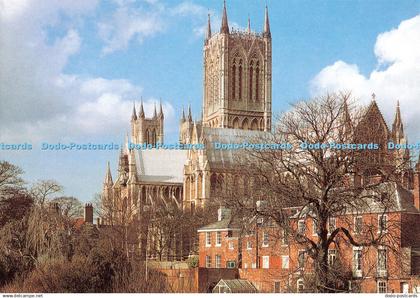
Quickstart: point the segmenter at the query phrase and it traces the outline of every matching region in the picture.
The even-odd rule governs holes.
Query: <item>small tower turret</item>
[[[141,102],[139,114],[139,118],[140,118],[144,119],[145,117],[145,115],[143,105],[143,101],[141,98]]]
[[[221,34],[229,34],[229,29],[227,13],[226,5],[226,1],[224,1],[223,11],[222,15],[222,19],[220,31]]]
[[[263,33],[264,37],[271,38],[271,33],[269,19],[268,8],[266,5],[265,10],[265,16],[264,25],[264,29]]]
[[[157,118],[157,114],[156,103],[154,103],[154,110],[153,115],[153,119]]]
[[[137,115],[134,101],[133,103],[133,107],[131,120],[134,121],[138,120],[137,119]]]
[[[205,44],[207,44],[212,35],[211,29],[211,25],[210,14],[208,14],[208,18],[207,29],[205,39]]]
[[[192,122],[192,118],[191,105],[189,105],[188,112],[188,122]]]

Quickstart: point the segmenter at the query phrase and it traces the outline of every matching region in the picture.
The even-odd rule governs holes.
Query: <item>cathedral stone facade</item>
[[[236,168],[234,159],[229,153],[211,149],[210,143],[215,141],[226,142],[234,142],[246,137],[258,135],[271,130],[271,66],[271,36],[268,13],[266,8],[264,26],[262,33],[252,32],[248,21],[248,28],[245,32],[229,29],[226,6],[224,4],[221,28],[218,33],[212,34],[209,17],[206,37],[204,43],[204,88],[202,119],[194,122],[190,106],[186,116],[183,110],[180,122],[180,130],[179,139],[180,143],[201,143],[207,145],[204,150],[134,150],[127,147],[120,152],[117,180],[113,181],[108,165],[102,193],[103,202],[110,202],[115,210],[130,210],[130,218],[144,224],[145,208],[165,208],[169,206],[193,213],[195,209],[203,207],[225,187],[225,183],[249,183],[240,177],[241,169]],[[141,103],[138,113],[134,105],[131,120],[131,137],[130,142],[140,144],[149,144],[164,143],[164,113],[161,104],[158,113],[155,106],[153,117],[147,119]],[[191,244],[185,245],[174,240],[167,249],[164,255],[179,259],[188,255]],[[139,246],[143,254],[156,244],[150,233],[143,231],[135,245]],[[124,216],[122,212],[114,211],[111,217],[114,222],[121,222]],[[103,224],[111,224],[110,218],[102,218]],[[173,235],[173,239],[182,239],[183,235]]]
[[[221,29],[218,34],[212,35],[209,16],[207,32],[204,45],[204,89],[203,112],[203,125],[216,128],[230,128],[269,131],[271,127],[271,78],[272,58],[271,35],[267,9],[265,16],[265,25],[262,33],[251,32],[250,23],[248,21],[248,30],[244,32],[229,29],[226,8],[224,6]]]
[[[143,103],[141,102],[139,114],[137,115],[135,106],[133,106],[133,109],[131,121],[131,142],[138,144],[142,144],[144,143],[149,144],[164,143],[164,115],[162,106],[161,102],[160,104],[159,115],[157,113],[155,104],[154,111],[154,115],[150,118],[146,118],[143,107]]]
[[[203,208],[227,188],[237,188],[247,193],[258,187],[258,177],[250,177],[246,174],[247,170],[237,165],[233,150],[217,150],[212,147],[212,143],[241,143],[245,139],[262,137],[271,131],[272,119],[272,44],[268,12],[266,7],[264,25],[261,33],[252,32],[248,20],[248,30],[238,31],[229,28],[226,8],[224,4],[220,31],[212,35],[209,16],[207,31],[204,43],[204,69],[202,119],[194,121],[190,106],[187,112],[183,111],[180,121],[179,142],[186,144],[200,143],[205,145],[204,149],[178,150],[153,149],[149,150],[134,150],[127,147],[122,150],[119,158],[118,175],[114,183],[108,166],[103,188],[102,198],[116,210],[131,210],[129,216],[131,220],[138,222],[142,230],[138,239],[134,239],[133,245],[138,246],[143,256],[153,247],[160,244],[149,231],[154,227],[148,220],[149,209],[176,208],[184,212],[193,212],[197,208]],[[131,120],[131,143],[151,144],[164,143],[164,113],[161,104],[158,113],[155,106],[153,117],[147,119],[141,103],[138,113],[134,105]],[[389,139],[401,145],[406,142],[400,113],[398,105],[393,128],[389,129],[374,99],[365,114],[365,126],[377,130],[377,140],[370,140],[385,146]],[[177,231],[171,236],[174,240],[165,249],[165,255],[169,259],[181,259],[189,255],[192,244],[185,245],[183,231]],[[413,190],[413,172],[408,169],[400,171],[405,187]],[[392,158],[409,159],[409,151],[399,150]],[[112,219],[121,219],[128,214],[114,211]],[[372,177],[372,173],[360,173],[358,178],[361,182],[368,177]],[[110,224],[110,218],[102,218],[103,224]]]

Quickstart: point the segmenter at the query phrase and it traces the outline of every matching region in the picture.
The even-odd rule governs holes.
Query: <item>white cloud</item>
[[[186,1],[179,4],[172,9],[172,14],[176,15],[185,16],[195,15],[199,17],[201,17],[206,16],[209,11],[208,9],[203,6],[194,3],[189,1]]]
[[[367,76],[360,73],[358,66],[339,61],[322,69],[311,82],[311,92],[314,96],[328,91],[349,90],[364,103],[369,102],[371,94],[374,92],[379,105],[388,120],[392,120],[395,111],[396,101],[399,100],[409,136],[412,140],[420,140],[417,121],[420,113],[420,15],[410,19],[402,21],[398,27],[378,35],[374,50],[379,65]]]
[[[221,22],[221,15],[217,12],[209,9],[203,6],[196,4],[191,1],[184,1],[171,9],[171,14],[175,16],[188,17],[192,19],[194,24],[193,32],[196,38],[204,38],[207,30],[208,13],[211,17],[211,24],[212,32],[215,33],[219,31]],[[244,31],[245,27],[240,26],[239,24],[233,21],[228,17],[229,21],[229,27],[235,29]],[[219,11],[222,12],[222,6]]]
[[[67,138],[77,139],[110,136],[119,136],[128,129],[133,100],[139,100],[143,89],[124,79],[111,80],[99,77],[84,77],[77,74],[67,74],[64,70],[71,56],[78,54],[82,44],[82,40],[74,24],[80,18],[92,13],[96,9],[97,0],[63,0],[59,1],[49,0],[40,1],[34,0],[22,0],[10,1],[0,0],[0,140],[7,142],[19,142],[30,141],[35,142],[48,139]],[[174,119],[173,109],[168,103],[164,103],[165,118],[170,124]],[[58,36],[48,36],[47,29],[58,28],[65,33]],[[60,21],[63,15],[73,20],[68,27]],[[153,109],[153,99],[145,102],[146,111]]]
[[[98,23],[98,31],[100,38],[104,41],[105,46],[102,50],[103,54],[108,54],[120,50],[126,49],[131,41],[135,40],[139,43],[143,42],[145,38],[153,36],[157,33],[162,31],[164,27],[164,23],[161,14],[163,7],[158,1],[149,1],[151,0],[145,2],[149,5],[148,10],[141,6],[134,6],[134,1],[117,1],[118,7],[111,18]]]

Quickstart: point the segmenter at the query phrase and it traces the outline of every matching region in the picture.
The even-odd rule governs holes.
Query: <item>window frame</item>
[[[305,257],[306,251],[304,250],[299,250],[298,253],[298,269],[302,269],[301,270],[305,268],[305,263],[306,255]],[[302,260],[301,259],[302,257]],[[301,263],[302,262],[302,265]]]
[[[297,278],[296,285],[296,289],[297,293],[302,293],[304,290],[305,289],[304,282],[303,278],[299,278],[298,280]],[[300,290],[300,286],[301,284],[301,288]]]
[[[274,282],[273,280],[273,293],[281,293],[281,282],[279,280],[275,280]]]
[[[359,215],[354,217],[354,227],[353,232],[358,235],[360,235],[362,233],[363,227],[363,217]],[[359,219],[360,221],[360,226],[359,228],[358,221]]]
[[[262,247],[269,247],[269,236],[268,232],[263,231],[262,236]]]
[[[382,273],[387,272],[388,262],[387,249],[383,247],[379,247],[377,251],[377,271]],[[383,268],[382,269],[382,264],[385,267]]]
[[[300,219],[298,222],[297,233],[301,235],[304,235],[306,231],[306,224],[304,219]]]
[[[205,262],[206,263],[205,266],[207,268],[211,268],[212,264],[212,259],[210,255],[206,255]]]
[[[221,255],[216,254],[215,257],[215,268],[221,268]]]
[[[363,255],[362,248],[360,247],[353,247],[353,261],[352,259],[353,275],[356,277],[361,277],[363,268],[363,262],[362,264]]]
[[[222,235],[221,231],[216,231],[216,241],[215,245],[216,247],[220,247],[222,244]]]
[[[329,217],[328,220],[328,235],[332,235],[330,234],[336,229],[337,225],[337,221],[336,217]],[[334,223],[332,226],[332,222]],[[333,229],[332,227],[333,225]]]
[[[281,241],[281,245],[283,246],[287,246],[289,245],[289,241],[288,234],[286,230],[286,229],[283,228],[281,233],[282,233]]]
[[[328,249],[328,262],[329,266],[334,266],[335,262],[336,264],[337,258],[337,249],[333,248],[334,249]]]
[[[234,245],[233,241],[229,241],[228,244],[229,251],[230,250],[234,250]]]
[[[270,256],[264,255],[266,256],[262,256],[261,258],[262,264],[261,268],[264,269],[269,269],[270,267]],[[268,264],[267,265],[267,266],[264,265]]]
[[[247,249],[248,250],[252,250],[252,242],[249,240],[248,239],[246,247]]]
[[[289,255],[282,255],[282,261],[281,268],[284,269],[289,269],[290,265],[290,259]],[[285,260],[287,260],[287,262],[286,264]],[[287,263],[287,266],[286,265]]]
[[[377,293],[386,294],[387,292],[387,281],[385,280],[378,280],[377,283]],[[383,284],[383,286],[380,285]],[[381,289],[382,287],[383,291]]]
[[[388,231],[388,218],[387,214],[382,214],[378,215],[378,229],[377,233],[379,234],[383,233],[387,233]]]
[[[204,232],[206,233],[205,238],[206,236],[205,242],[205,246],[207,247],[211,247],[211,232]]]

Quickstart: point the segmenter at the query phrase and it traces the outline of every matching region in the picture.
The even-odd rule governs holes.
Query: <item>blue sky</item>
[[[222,1],[110,0],[106,1],[88,0],[37,1],[33,0],[0,0],[0,143],[77,141],[75,142],[121,142],[128,129],[132,102],[144,98],[147,114],[151,115],[153,103],[162,98],[166,118],[165,139],[172,142],[178,139],[178,120],[182,107],[191,104],[196,119],[200,114],[202,99],[202,56],[203,32],[209,12],[212,16],[213,33],[219,30]],[[414,141],[420,140],[420,134],[414,120],[420,111],[417,102],[420,98],[420,1],[265,1],[227,0],[230,26],[244,28],[250,15],[252,31],[262,31],[264,7],[268,3],[273,43],[273,112],[278,113],[287,109],[292,102],[328,91],[349,89],[363,103],[368,102],[370,93],[375,92],[386,119],[391,120],[398,98],[407,124],[409,137]],[[118,153],[114,152],[43,152],[35,149],[30,152],[0,151],[0,159],[7,159],[21,166],[26,171],[25,178],[31,183],[39,179],[55,179],[65,187],[64,193],[88,202],[101,188],[107,159],[111,161],[114,177]]]

